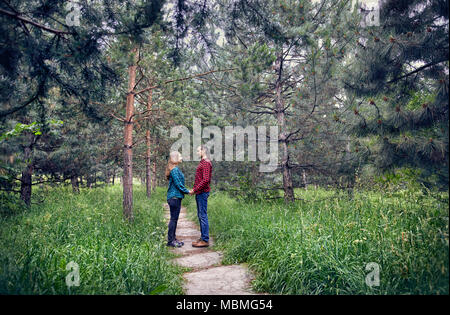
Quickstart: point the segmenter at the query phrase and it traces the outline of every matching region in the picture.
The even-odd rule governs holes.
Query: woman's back
[[[174,167],[170,172],[169,181],[169,183],[167,195],[167,200],[171,199],[172,198],[178,198],[182,199],[184,198],[184,194],[188,194],[189,190],[185,187],[185,180],[184,175],[178,167]]]

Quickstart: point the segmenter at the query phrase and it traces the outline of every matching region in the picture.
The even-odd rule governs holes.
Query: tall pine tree
[[[351,12],[351,1],[272,1],[243,0],[239,1],[220,1],[229,14],[223,22],[229,44],[225,48],[228,52],[228,56],[223,58],[224,67],[237,69],[224,75],[223,82],[228,82],[228,105],[240,116],[255,117],[267,124],[276,124],[279,128],[279,170],[282,174],[282,180],[285,200],[289,202],[294,201],[294,174],[323,168],[330,161],[325,161],[325,157],[320,161],[309,159],[307,152],[320,151],[324,142],[326,147],[331,139],[337,136],[329,125],[335,108],[333,96],[339,93],[337,65],[343,61],[348,49],[354,45],[355,30],[359,28],[357,15]],[[343,150],[338,146],[328,146],[328,150]]]
[[[380,26],[370,26],[361,30],[358,40],[358,48],[347,68],[345,83],[348,95],[348,109],[351,107],[351,131],[358,137],[370,137],[376,140],[376,145],[372,147],[372,158],[376,167],[381,170],[392,170],[404,166],[420,169],[423,182],[429,185],[438,184],[448,188],[448,153],[449,41],[449,15],[449,0],[424,1],[426,0],[390,0],[381,2],[380,13]]]

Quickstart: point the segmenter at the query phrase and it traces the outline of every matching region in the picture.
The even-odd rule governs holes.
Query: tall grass
[[[247,203],[233,199],[222,193],[213,193],[209,200],[208,210],[211,233],[215,238],[217,248],[224,251],[224,263],[239,263],[246,262],[256,275],[253,285],[257,291],[281,294],[449,294],[449,284],[448,193],[440,195],[444,200],[438,200],[419,191],[404,190],[393,193],[363,191],[355,192],[353,196],[320,189],[296,192],[303,200],[288,206],[281,202],[263,202]],[[376,262],[380,268],[380,286],[369,286],[365,280],[371,271],[365,269],[369,262]],[[194,206],[189,206],[191,214],[195,213]]]
[[[181,270],[167,262],[172,256],[165,247],[166,229],[161,203],[165,200],[165,191],[159,190],[153,194],[151,200],[146,199],[144,188],[137,184],[134,189],[134,209],[135,219],[132,224],[123,220],[122,209],[122,190],[120,186],[91,189],[82,189],[80,195],[73,194],[70,188],[55,188],[45,194],[46,198],[43,204],[34,205],[29,209],[13,215],[0,217],[0,293],[7,294],[181,294]],[[66,286],[66,277],[70,271],[65,268],[71,260],[79,265],[80,285],[70,287]]]

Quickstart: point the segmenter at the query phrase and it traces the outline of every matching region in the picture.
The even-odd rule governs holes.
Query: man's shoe
[[[194,242],[193,241],[192,246],[195,247],[208,247],[209,245],[209,243],[202,240],[198,240],[200,241]]]
[[[184,245],[184,242],[182,241],[180,241],[176,239],[175,240],[174,242],[179,244],[180,246],[180,247]]]

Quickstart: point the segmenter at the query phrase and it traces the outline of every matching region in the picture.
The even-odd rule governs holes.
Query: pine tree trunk
[[[151,197],[152,183],[151,168],[151,145],[150,132],[148,129],[146,132],[146,144],[147,148],[146,153],[146,189],[147,197],[149,198]]]
[[[77,176],[73,175],[71,178],[71,182],[73,191],[73,193],[79,193],[79,184]]]
[[[283,180],[284,198],[286,202],[294,202],[294,193],[293,188],[291,171],[289,165],[289,157],[288,144],[286,138],[286,128],[285,126],[286,122],[284,110],[284,106],[282,96],[282,84],[283,58],[282,53],[278,53],[275,65],[275,70],[277,71],[278,75],[275,87],[276,91],[276,108],[277,122],[280,129],[279,140],[281,144],[282,157],[281,164],[283,172]]]
[[[151,196],[152,185],[151,180],[152,180],[151,171],[151,146],[150,125],[150,119],[147,120],[146,141],[146,189],[147,197],[150,198]],[[148,114],[149,114],[152,108],[152,90],[149,91],[149,92],[147,104],[147,108]]]
[[[303,168],[302,172],[302,176],[304,188],[307,189],[307,179],[306,172]]]
[[[24,148],[24,159],[27,164],[25,168],[22,172],[21,181],[21,187],[20,194],[21,198],[28,207],[31,203],[32,185],[33,163],[33,155],[34,135],[30,134],[28,138],[30,139],[30,144]]]
[[[132,139],[133,125],[134,103],[134,91],[136,74],[138,50],[135,48],[131,51],[134,56],[134,62],[128,68],[129,79],[128,90],[126,105],[126,112],[124,132],[124,143],[123,188],[123,213],[125,218],[131,222],[133,219],[133,183],[132,160]]]
[[[107,185],[109,185],[110,181],[110,173],[108,169],[105,169],[104,173],[105,183]]]
[[[288,147],[286,142],[282,142],[283,158],[282,157],[283,177],[283,186],[285,195],[284,198],[286,202],[293,202],[294,200],[294,192],[293,187],[291,170],[289,166],[289,158]]]
[[[90,189],[91,187],[92,189],[92,184],[93,180],[92,182],[92,177],[91,175],[87,175],[86,182],[86,187]]]
[[[156,161],[153,161],[152,174],[152,189],[154,192],[157,186],[156,169]]]

